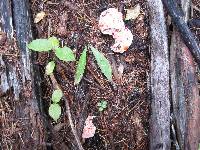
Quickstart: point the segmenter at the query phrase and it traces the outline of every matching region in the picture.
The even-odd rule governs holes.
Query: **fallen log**
[[[175,128],[178,145],[181,150],[189,150],[198,149],[198,145],[200,137],[200,131],[199,127],[200,119],[200,103],[198,85],[196,71],[196,65],[193,59],[193,57],[190,51],[184,43],[181,36],[177,30],[177,26],[174,26],[172,35],[170,51],[170,74],[171,80],[172,102],[172,112],[175,120],[173,124]],[[181,19],[186,22],[188,19],[189,5],[186,5],[191,2],[188,0],[182,0],[182,6],[185,16]]]
[[[12,92],[8,95],[8,103],[13,105],[13,114],[9,120],[13,121],[12,124],[16,124],[18,129],[13,133],[14,141],[13,145],[9,145],[15,149],[46,149],[46,133],[43,119],[41,115],[41,110],[39,107],[40,93],[40,89],[38,86],[39,79],[40,81],[38,69],[32,65],[32,54],[28,50],[26,46],[28,42],[32,39],[31,30],[30,16],[29,11],[29,1],[25,0],[0,0],[0,6],[2,29],[7,35],[8,39],[9,39],[7,44],[9,45],[11,50],[16,57],[10,57],[6,54],[2,53],[0,58],[1,66],[5,67],[2,75],[5,77],[1,79],[0,93],[4,93],[8,91]],[[17,31],[16,32],[16,45],[14,39],[13,34],[13,30]],[[14,46],[18,46],[18,49],[15,47]]]
[[[150,150],[169,150],[171,146],[170,133],[170,111],[169,88],[169,65],[168,42],[166,28],[164,12],[163,7],[161,0],[148,0],[148,4],[150,12],[150,23],[151,29],[150,33],[151,37],[151,89],[151,105],[150,128]]]
[[[174,1],[175,0],[162,0],[163,3],[169,14],[170,15],[173,22],[180,34],[182,38],[182,39],[186,45],[189,49],[192,55],[199,67],[200,67],[200,48],[197,41],[187,25],[187,24],[183,18],[184,18],[183,14],[181,10]]]

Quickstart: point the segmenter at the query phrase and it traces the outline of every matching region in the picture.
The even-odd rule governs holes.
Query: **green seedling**
[[[72,50],[68,47],[65,47],[67,46],[61,48],[59,45],[59,40],[55,37],[51,37],[48,39],[38,39],[34,40],[28,44],[28,48],[34,51],[41,52],[48,52],[53,51],[58,59],[62,61],[68,62],[71,61],[75,61],[75,57]],[[53,120],[57,122],[61,115],[61,106],[57,103],[59,103],[63,95],[62,91],[59,89],[57,90],[55,90],[52,95],[52,103],[49,107],[49,114],[52,118]],[[50,75],[52,74],[54,70],[56,65],[55,61],[50,61],[46,66],[45,71],[46,75]]]
[[[29,43],[27,47],[32,50],[38,52],[53,52],[58,59],[65,62],[69,62],[74,61],[76,60],[73,51],[68,47],[65,46],[60,48],[59,41],[56,37],[51,37],[47,39],[36,39]],[[95,48],[90,45],[85,47],[81,55],[77,64],[75,76],[75,80],[74,84],[77,85],[79,84],[84,74],[86,66],[87,58],[87,54],[88,48],[91,50],[99,67],[101,71],[109,81],[112,81],[112,70],[111,66],[109,62],[104,55]],[[52,95],[52,103],[49,108],[49,115],[57,122],[61,114],[61,108],[59,104],[58,104],[62,96],[62,91],[59,90],[55,90]],[[45,71],[46,75],[51,75],[53,72],[56,66],[56,62],[54,61],[50,61],[46,66]],[[102,101],[102,102],[98,104],[99,110],[99,111],[103,111],[107,106],[107,102],[106,101]]]
[[[100,102],[99,101],[97,105],[100,112],[104,111],[107,107],[107,101],[103,100]]]
[[[53,120],[57,122],[58,118],[59,119],[61,115],[61,106],[57,103],[59,103],[63,95],[62,91],[59,89],[57,90],[55,90],[52,95],[52,103],[49,108],[49,114],[52,118]]]
[[[38,39],[34,40],[28,44],[28,48],[34,51],[41,52],[48,52],[53,51],[58,59],[62,61],[68,62],[73,61],[75,61],[75,57],[73,52],[70,48],[65,46],[61,48],[59,45],[59,40],[55,37],[51,37],[47,39]],[[48,63],[46,67],[46,74],[48,75],[52,74],[56,64],[54,61],[52,61]]]

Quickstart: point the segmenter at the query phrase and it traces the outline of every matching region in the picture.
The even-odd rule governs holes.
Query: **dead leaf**
[[[136,19],[139,15],[140,13],[140,6],[138,3],[134,8],[128,9],[127,10],[125,21],[126,20]]]
[[[111,50],[113,50],[115,52],[122,53],[128,50],[129,46],[132,44],[133,36],[132,32],[127,28],[124,29],[119,32],[117,32],[113,33],[113,37],[115,40],[115,41],[114,45],[111,46]]]
[[[46,15],[44,11],[42,11],[38,13],[37,14],[34,20],[34,23],[37,23],[41,21]]]
[[[110,8],[106,10],[101,13],[99,21],[99,28],[103,34],[106,34],[113,35],[114,32],[120,31],[124,29],[125,27],[123,20],[123,16],[121,12],[117,11],[119,10],[115,8]]]

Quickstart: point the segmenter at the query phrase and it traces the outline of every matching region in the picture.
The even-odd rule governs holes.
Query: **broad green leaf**
[[[78,62],[77,69],[76,67],[75,80],[75,86],[77,83],[78,85],[81,80],[83,76],[85,69],[86,64],[87,52],[87,47],[85,47],[84,51],[82,53]]]
[[[53,120],[57,122],[57,121],[61,115],[61,107],[57,104],[51,104],[49,108],[49,114],[53,119]]]
[[[52,44],[49,40],[45,39],[35,39],[37,40],[33,40],[33,41],[29,43],[27,47],[32,50],[35,51],[41,52],[45,51],[49,51],[53,48],[52,45]]]
[[[52,74],[55,67],[55,63],[56,62],[52,61],[48,63],[46,67],[46,70],[45,71],[47,75],[48,75]]]
[[[52,95],[52,99],[53,103],[58,103],[62,97],[63,95],[62,91],[59,89],[60,90],[55,90]]]
[[[75,61],[75,57],[72,50],[71,49],[67,47],[62,47],[64,48],[56,48],[56,52],[55,53],[56,55],[59,59],[67,62],[68,61]]]
[[[111,66],[109,62],[101,52],[100,52],[92,46],[90,46],[91,49],[94,55],[98,65],[100,68],[102,73],[106,76],[109,81],[112,81],[112,70]]]
[[[48,40],[52,43],[52,47],[55,48],[59,47],[59,40],[55,37],[50,37]]]

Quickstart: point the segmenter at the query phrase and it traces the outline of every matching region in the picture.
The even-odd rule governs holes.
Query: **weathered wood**
[[[178,138],[178,142],[180,149],[185,150],[189,150],[198,149],[198,142],[200,138],[200,130],[198,126],[200,122],[200,102],[197,84],[196,67],[191,54],[189,50],[184,43],[180,35],[175,27],[174,27],[171,44],[170,51],[170,66],[171,82],[172,98],[173,114],[175,121],[174,126],[176,126],[176,137]],[[191,1],[187,0],[182,0],[182,5],[184,12],[185,16],[183,18],[184,21],[187,22],[188,18],[189,5],[187,4]]]
[[[200,68],[200,48],[197,41],[187,25],[187,24],[184,19],[182,11],[178,8],[176,2],[175,4],[174,0],[162,0],[164,5],[168,12],[171,17],[174,24],[180,33],[184,42],[189,49],[193,57],[197,63]]]
[[[1,12],[0,10],[1,21],[3,25],[3,30],[6,34],[7,32],[7,37],[9,37],[9,39],[13,38],[13,31],[12,18],[11,3],[11,1],[9,0],[0,0],[0,8]]]
[[[172,95],[173,114],[174,115],[176,131],[176,136],[178,140],[179,146],[182,150],[184,146],[185,133],[184,135],[184,133],[186,129],[186,106],[184,92],[184,84],[182,79],[180,75],[183,69],[181,64],[182,64],[180,51],[177,51],[177,48],[180,49],[180,41],[182,45],[183,44],[178,33],[179,32],[173,32],[172,37],[172,44],[170,50],[170,71]]]
[[[15,97],[18,98],[19,96],[19,91],[20,91],[19,87],[19,82],[17,76],[17,71],[16,73],[17,68],[17,64],[13,65],[11,65],[5,61],[5,59],[1,53],[0,55],[0,66],[5,69],[1,72],[1,78],[0,93],[4,93],[12,87],[13,87]],[[11,2],[10,0],[0,0],[0,16],[1,22],[3,26],[2,27],[2,31],[5,32],[10,43],[12,42],[13,36],[13,26],[12,22],[13,18],[12,19]],[[8,70],[10,71],[5,71]]]
[[[163,6],[161,0],[148,0],[149,9],[150,11],[151,41],[151,97],[152,95],[151,101],[151,105],[150,128],[150,150],[169,150],[171,146],[170,135],[170,111],[169,88],[169,71],[168,42],[166,30],[165,19],[164,15]]]
[[[11,64],[7,59],[2,58],[9,58],[1,54],[1,62],[5,67],[5,74],[7,78],[7,89],[3,89],[6,87],[3,85],[1,85],[1,92],[5,92],[14,88],[14,96],[10,98],[14,107],[13,114],[12,118],[9,119],[14,121],[12,122],[17,125],[19,132],[14,133],[15,141],[12,146],[15,149],[28,149],[32,150],[37,149],[46,149],[46,137],[45,127],[43,123],[43,119],[40,113],[40,110],[38,106],[38,103],[40,99],[40,91],[37,85],[40,79],[38,75],[37,68],[32,65],[32,57],[31,53],[27,50],[27,44],[32,37],[32,35],[29,11],[29,1],[25,0],[0,0],[1,7],[0,8],[2,25],[4,30],[12,41],[12,32],[13,27],[16,32],[17,45],[19,49],[19,57],[16,56],[15,65]],[[17,53],[17,50],[13,48],[11,49]],[[1,83],[6,85],[6,82]]]

